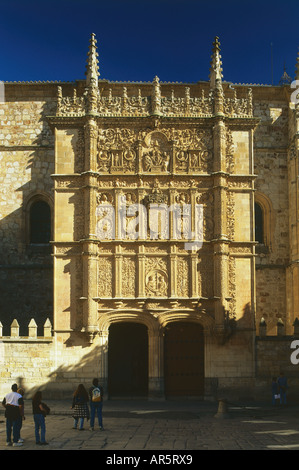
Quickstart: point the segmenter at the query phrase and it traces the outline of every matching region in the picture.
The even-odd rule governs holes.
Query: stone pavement
[[[84,431],[72,430],[73,422],[70,406],[70,401],[53,401],[45,400],[51,408],[51,413],[46,419],[46,438],[49,446],[36,446],[34,436],[34,426],[30,400],[25,400],[25,419],[21,433],[24,443],[22,447],[6,447],[4,408],[0,412],[0,450],[20,451],[25,450],[100,450],[106,459],[124,455],[136,455],[136,451],[147,451],[147,454],[156,453],[162,454],[175,453],[185,459],[198,450],[299,450],[299,406],[290,404],[282,408],[274,408],[268,404],[229,404],[227,408],[228,414],[222,413],[216,418],[219,407],[217,402],[180,401],[135,401],[125,400],[121,401],[107,400],[103,406],[103,418],[104,430],[99,430],[96,426],[94,431],[90,431],[86,421]]]

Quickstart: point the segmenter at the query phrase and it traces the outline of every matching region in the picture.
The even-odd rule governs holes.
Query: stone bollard
[[[218,418],[222,418],[222,419],[230,417],[229,416],[227,404],[227,400],[225,399],[219,399],[218,402],[218,409],[217,414],[213,417]]]

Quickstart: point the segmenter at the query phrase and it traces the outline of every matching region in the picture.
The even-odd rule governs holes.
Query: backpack
[[[92,402],[98,402],[102,401],[101,392],[99,388],[97,387],[95,387],[92,391],[91,393],[92,397]]]

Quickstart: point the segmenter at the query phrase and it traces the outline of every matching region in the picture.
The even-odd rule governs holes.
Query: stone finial
[[[57,88],[57,113],[59,113],[61,109],[62,99],[62,88],[63,87],[59,86]]]
[[[282,319],[280,319],[282,318],[278,319],[277,324],[277,335],[280,336],[284,335],[284,325]]]
[[[159,79],[156,75],[153,81],[152,96],[151,98],[152,102],[152,114],[155,115],[161,115],[161,92]]]
[[[52,326],[50,321],[48,317],[44,325],[44,337],[51,337],[52,335]]]
[[[15,319],[14,319],[11,325],[11,337],[19,337],[19,325],[17,320]]]
[[[28,326],[28,334],[30,338],[36,338],[37,336],[37,325],[34,319],[31,319],[31,320]]]
[[[223,86],[221,84],[223,76],[222,71],[223,71],[222,66],[222,64],[220,52],[220,45],[219,38],[215,36],[215,39],[213,43],[213,46],[211,60],[210,75],[210,79],[211,87],[214,88],[221,86]]]
[[[262,317],[260,321],[259,328],[259,335],[262,336],[266,336],[267,334],[267,325],[265,319]]]
[[[98,80],[99,75],[98,64],[98,54],[97,52],[95,35],[93,33],[91,36],[89,49],[86,70],[86,87],[87,107],[87,111],[89,114],[93,114],[97,113],[98,97],[99,97]]]
[[[95,34],[93,32],[91,35],[89,48],[88,55],[86,70],[86,83],[87,87],[91,86],[96,87],[98,87],[98,79],[99,75],[97,46],[96,47],[97,41],[95,38]]]
[[[216,37],[213,44],[213,53],[211,57],[210,80],[210,85],[214,98],[214,114],[220,116],[224,114],[224,96],[222,84],[222,64],[220,52],[220,44],[219,39],[220,38]]]
[[[279,83],[280,86],[287,85],[288,85],[292,82],[292,78],[287,74],[285,63],[284,66],[284,70],[280,80]]]

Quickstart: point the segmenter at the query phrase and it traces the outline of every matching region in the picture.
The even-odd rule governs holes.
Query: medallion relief
[[[146,291],[146,296],[163,296],[163,297],[168,295],[168,283],[167,266],[167,262],[161,258],[147,258],[146,263],[145,285]]]

